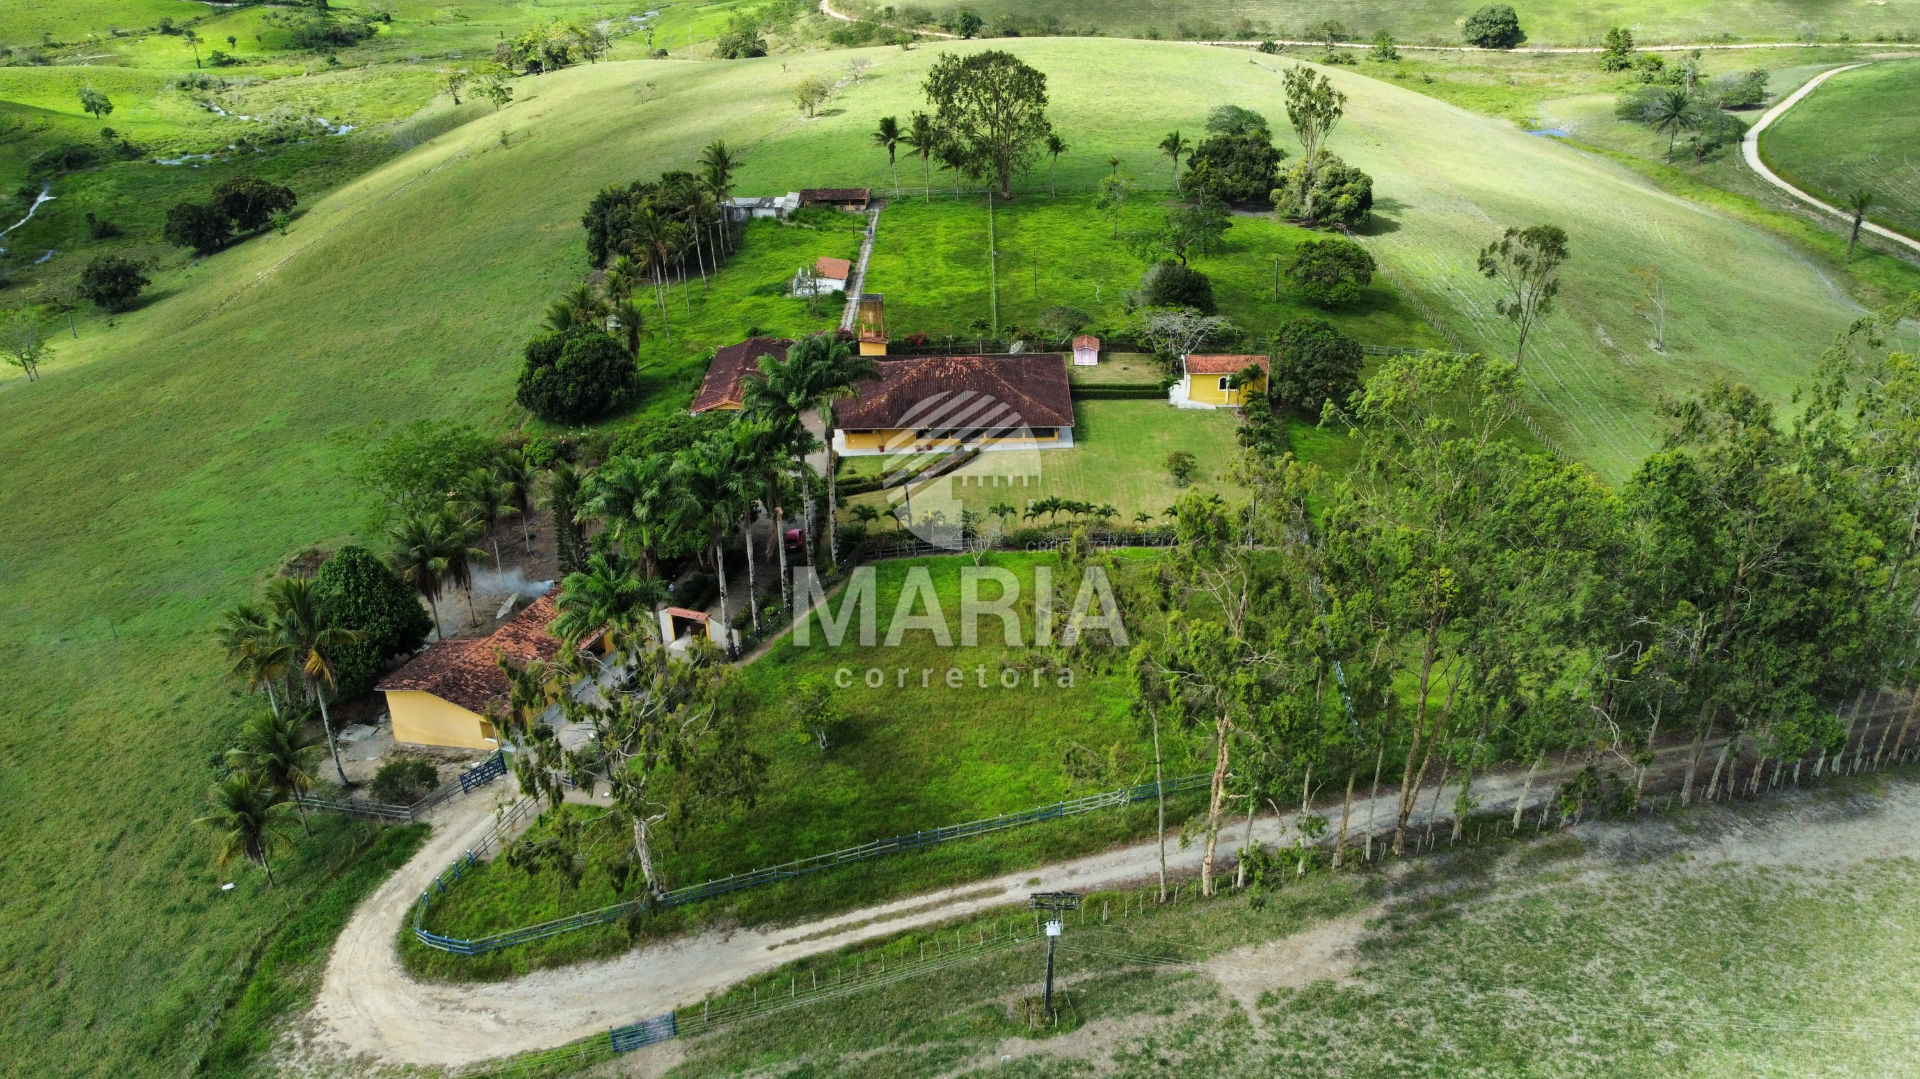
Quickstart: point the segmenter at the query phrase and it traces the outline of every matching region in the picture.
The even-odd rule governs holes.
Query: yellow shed
[[[1239,407],[1244,404],[1249,390],[1265,390],[1270,358],[1264,355],[1188,355],[1182,357],[1183,377],[1171,393],[1175,402],[1201,407]],[[1234,386],[1235,377],[1248,367],[1258,367],[1259,376]]]
[[[504,715],[509,687],[505,672],[499,668],[498,656],[523,661],[553,658],[564,646],[545,629],[557,614],[551,595],[541,597],[488,637],[447,640],[436,643],[376,686],[386,695],[395,741],[412,744],[490,750],[499,747],[499,733],[489,715]]]

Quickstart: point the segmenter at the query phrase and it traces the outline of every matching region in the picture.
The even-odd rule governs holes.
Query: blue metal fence
[[[506,768],[503,751],[497,751],[478,765],[461,773],[458,778],[462,793],[467,793],[484,786],[505,774]]]
[[[1207,787],[1212,776],[1203,773],[1070,799],[1023,811],[891,837],[742,874],[733,875],[471,940],[435,934],[421,925],[432,901],[476,862],[471,850],[439,877],[422,896],[415,909],[412,932],[421,943],[441,951],[468,956],[485,955],[536,940],[624,920],[649,909],[672,907],[897,853],[928,848],[947,842],[1152,799],[1162,792],[1171,795]],[[532,805],[530,799],[517,806],[514,817]]]

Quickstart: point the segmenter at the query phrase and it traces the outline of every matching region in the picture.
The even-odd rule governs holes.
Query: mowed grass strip
[[[1832,204],[1841,205],[1855,191],[1865,191],[1874,198],[1868,219],[1910,236],[1920,237],[1920,111],[1913,107],[1920,98],[1920,60],[1883,61],[1833,76],[1762,132],[1761,149],[1766,162],[1790,182]]]

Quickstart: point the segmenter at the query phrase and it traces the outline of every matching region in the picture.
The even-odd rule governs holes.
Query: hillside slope
[[[219,898],[209,836],[194,826],[212,755],[223,747],[244,706],[224,684],[211,632],[220,609],[246,596],[289,552],[346,538],[363,513],[342,468],[382,428],[423,416],[462,417],[493,428],[513,423],[514,353],[552,295],[584,272],[578,215],[598,186],[687,165],[715,137],[747,150],[742,193],[841,183],[886,184],[885,156],[866,140],[875,118],[919,106],[918,79],[937,51],[870,51],[873,69],[809,122],[791,106],[791,89],[806,73],[844,66],[847,52],[726,64],[661,61],[593,65],[518,83],[520,101],[404,155],[313,205],[286,236],[263,236],[157,281],[155,301],[112,322],[84,321],[37,383],[0,382],[0,494],[14,516],[0,540],[0,826],[0,997],[9,1070],[27,1074],[178,1074],[192,1059],[250,941],[283,914],[271,893],[246,908]],[[1618,479],[1653,442],[1655,396],[1736,374],[1779,399],[1852,309],[1837,292],[1778,243],[1652,190],[1614,167],[1386,84],[1333,72],[1352,100],[1332,147],[1375,174],[1383,225],[1364,241],[1463,344],[1500,347],[1506,335],[1472,266],[1475,250],[1507,224],[1562,223],[1574,238],[1563,311],[1549,323],[1529,372],[1545,397],[1542,420],[1560,441]],[[1167,175],[1152,147],[1167,129],[1197,132],[1208,107],[1232,100],[1282,119],[1277,60],[1164,42],[999,41],[1051,74],[1057,124],[1074,149],[1059,163],[1062,186],[1092,182],[1112,154],[1145,183]],[[1645,352],[1628,267],[1653,261],[1669,276],[1675,311],[1665,358]]]

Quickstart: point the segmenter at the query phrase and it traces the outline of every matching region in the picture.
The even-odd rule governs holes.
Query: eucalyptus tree
[[[1570,257],[1567,233],[1556,225],[1536,225],[1524,229],[1508,227],[1500,238],[1482,249],[1476,263],[1481,274],[1499,285],[1502,293],[1495,303],[1496,312],[1515,324],[1517,335],[1514,358],[1515,369],[1522,367],[1528,336],[1539,321],[1551,312],[1560,288],[1559,269]]]
[[[271,887],[275,882],[270,861],[273,852],[281,843],[287,808],[285,803],[276,802],[270,788],[246,771],[235,771],[217,783],[209,791],[209,812],[194,821],[218,832],[220,845],[215,864],[223,868],[239,857],[262,867]]]

